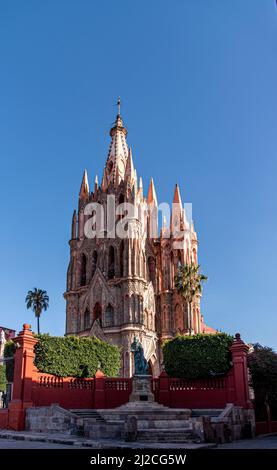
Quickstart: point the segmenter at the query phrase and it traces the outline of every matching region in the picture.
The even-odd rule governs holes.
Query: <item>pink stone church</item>
[[[150,182],[147,197],[144,196],[142,178],[138,180],[132,157],[132,153],[126,142],[127,132],[122,120],[119,100],[116,121],[110,131],[111,140],[101,186],[96,175],[93,191],[90,191],[86,170],[84,174],[79,195],[78,213],[73,213],[70,247],[70,259],[67,275],[67,289],[64,295],[66,300],[66,335],[75,334],[82,336],[94,336],[119,346],[122,350],[122,361],[121,376],[130,377],[134,371],[133,359],[130,349],[134,336],[138,337],[143,346],[145,356],[149,364],[149,370],[155,377],[161,373],[162,358],[161,345],[164,340],[172,338],[178,333],[186,334],[213,333],[215,329],[205,326],[200,306],[200,296],[193,302],[189,313],[186,304],[174,286],[174,278],[179,264],[197,263],[198,251],[198,240],[193,224],[188,222],[182,203],[178,185],[175,188],[169,226],[164,222],[159,232],[157,218],[152,215],[158,212],[158,204],[153,178]],[[114,196],[115,204],[131,203],[135,209],[135,214],[132,220],[130,236],[123,238],[116,235],[112,237],[105,236],[109,229],[106,225],[101,236],[87,237],[85,228],[88,218],[86,208],[91,203],[100,203],[106,215],[108,196]],[[176,224],[181,228],[182,234],[177,243],[175,233],[173,229]]]

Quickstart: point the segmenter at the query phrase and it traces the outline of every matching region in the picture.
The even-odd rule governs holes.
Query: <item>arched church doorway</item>
[[[99,302],[96,302],[95,306],[94,304],[93,315],[93,322],[98,319],[99,319],[100,325],[102,325],[102,308]]]

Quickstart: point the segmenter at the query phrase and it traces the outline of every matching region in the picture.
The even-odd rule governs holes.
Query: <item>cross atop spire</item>
[[[127,129],[124,127],[120,112],[121,110],[121,101],[120,97],[118,97],[117,104],[117,114],[115,122],[113,127],[111,128],[110,133],[110,134],[112,138],[116,131],[120,131],[122,134],[123,132],[126,138],[127,134]]]

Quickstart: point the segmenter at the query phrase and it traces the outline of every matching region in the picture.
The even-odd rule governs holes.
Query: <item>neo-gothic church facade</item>
[[[156,214],[158,205],[154,182],[151,178],[147,196],[144,195],[142,177],[138,180],[132,157],[132,153],[126,142],[127,130],[124,126],[119,107],[115,123],[110,132],[111,140],[101,186],[96,175],[93,191],[90,190],[86,171],[84,172],[79,195],[78,211],[73,213],[70,246],[70,259],[67,275],[67,288],[64,296],[66,300],[66,335],[93,336],[119,346],[122,352],[121,375],[127,377],[133,376],[134,370],[133,358],[130,349],[134,336],[138,337],[143,346],[145,356],[149,364],[149,371],[156,376],[162,371],[162,344],[165,339],[173,338],[177,333],[190,334],[215,331],[204,324],[200,308],[200,295],[195,299],[189,311],[183,298],[176,290],[174,280],[179,264],[198,263],[198,240],[193,224],[188,222],[182,204],[178,185],[175,186],[172,209],[169,226],[164,222],[159,234]],[[93,237],[87,236],[87,223],[92,214],[88,215],[87,209],[90,203],[97,203],[103,207],[105,221],[108,204],[108,199],[113,196],[116,205],[130,203],[135,209],[128,230],[128,236],[123,238],[115,232],[114,236],[108,236],[110,228],[104,225],[102,232]],[[176,242],[175,224],[180,228],[181,234]],[[123,217],[117,215],[115,221]]]

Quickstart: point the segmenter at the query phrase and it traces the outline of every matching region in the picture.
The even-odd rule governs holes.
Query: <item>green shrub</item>
[[[189,336],[184,336],[180,335],[173,339],[165,342],[163,346],[163,353],[165,369],[169,376],[174,377],[193,379],[210,377],[217,374],[223,374],[227,373],[231,366],[231,354],[229,350],[233,340],[233,337],[224,333],[218,333],[216,334],[200,334]]]
[[[119,348],[93,337],[80,337],[76,336],[54,337],[44,334],[35,337],[40,338],[35,348],[36,357],[35,358],[35,364],[41,372],[52,374],[62,377],[72,376],[75,377],[92,377],[99,367],[106,376],[118,376],[120,365],[120,352]]]
[[[14,361],[13,357],[16,349],[16,347],[15,343],[11,340],[10,340],[6,342],[4,350],[4,357],[10,359],[6,361],[6,368],[5,366],[6,372],[6,376],[7,382],[13,382],[14,368]]]
[[[0,364],[0,391],[5,391],[6,389],[7,380],[6,379],[6,369],[5,365]]]

